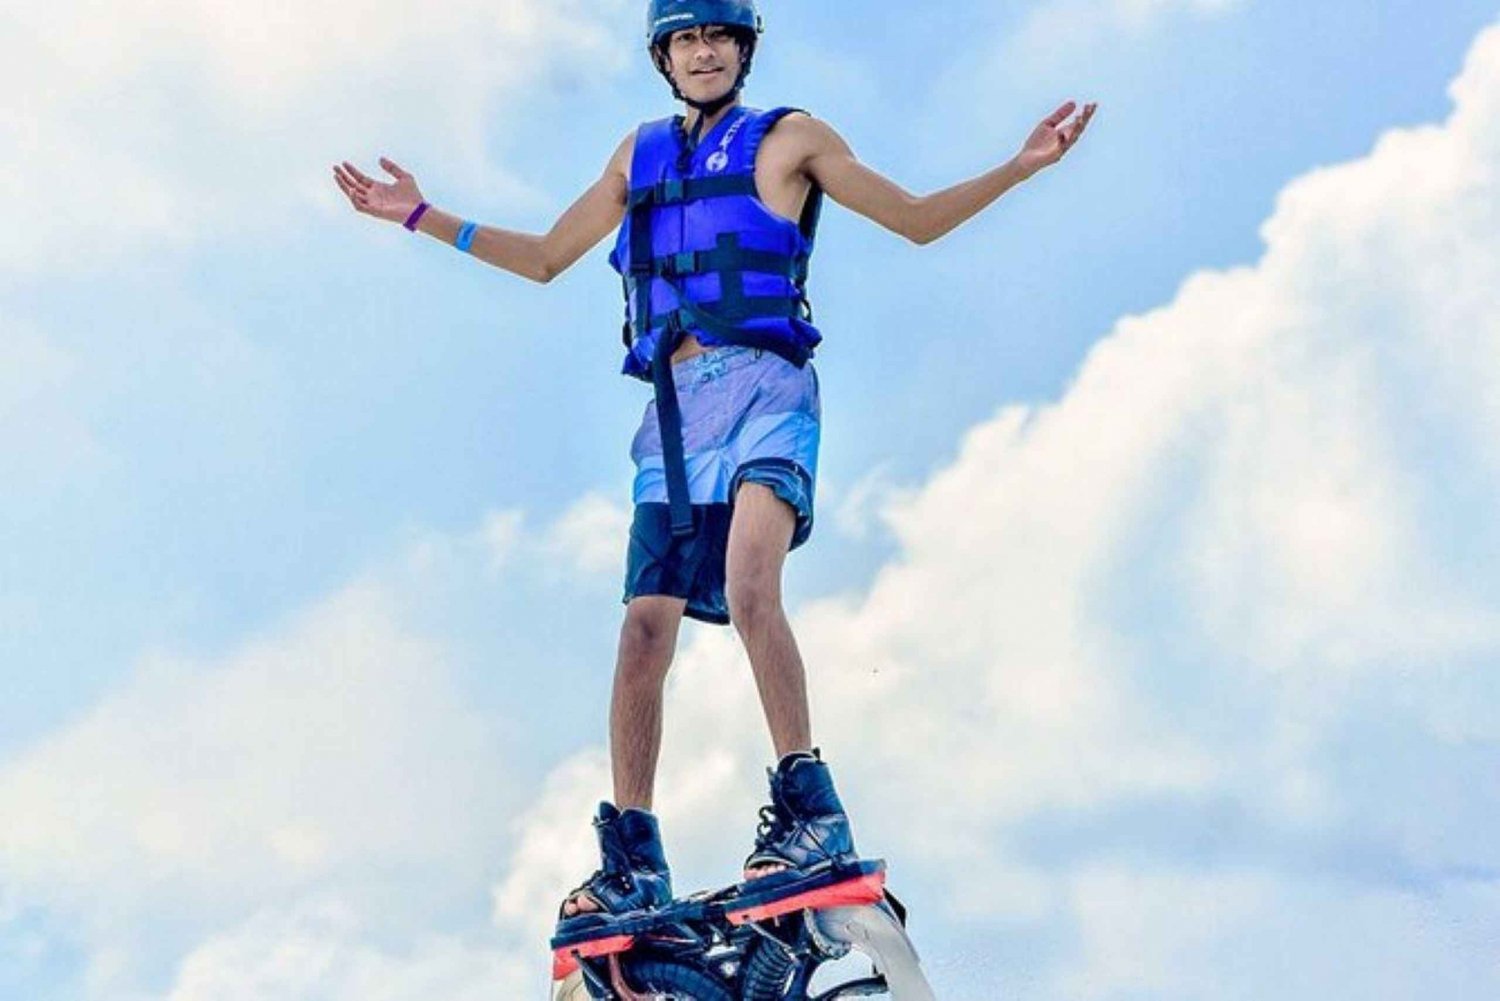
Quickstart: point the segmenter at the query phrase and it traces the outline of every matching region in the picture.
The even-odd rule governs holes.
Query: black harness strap
[[[807,259],[801,255],[794,256],[751,248],[742,248],[737,245],[738,234],[723,234],[719,239],[719,246],[706,250],[678,252],[667,256],[653,258],[648,262],[649,270],[642,268],[641,273],[648,273],[654,277],[672,278],[719,272],[739,272],[748,271],[783,276],[795,282],[806,273]]]
[[[667,178],[650,185],[632,190],[628,195],[627,208],[633,210],[642,206],[688,203],[706,198],[733,195],[756,195],[756,189],[753,174],[732,174],[703,178]]]
[[[792,300],[781,297],[748,297],[744,300],[748,315],[758,318],[798,318],[807,319],[807,312],[800,300]],[[704,327],[711,335],[718,336],[723,332],[725,337],[734,336],[730,331],[740,330],[729,319],[717,311],[709,312],[708,307],[696,306],[696,316],[706,317]],[[685,318],[680,315],[688,309],[680,304],[678,309],[652,315],[649,330],[662,329],[675,318],[683,322],[685,327],[691,327],[694,321],[692,317]]]
[[[662,449],[671,527],[673,537],[693,534],[693,523],[686,469],[680,408],[672,372],[671,357],[684,338],[686,332],[675,319],[658,339],[652,359],[652,377]]]

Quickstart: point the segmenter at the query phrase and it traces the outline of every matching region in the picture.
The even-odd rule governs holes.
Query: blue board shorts
[[[633,486],[634,517],[631,529],[623,601],[650,594],[685,598],[687,617],[716,624],[730,623],[725,592],[727,542],[735,494],[743,481],[766,485],[794,510],[796,522],[789,550],[804,544],[811,534],[821,413],[818,379],[811,361],[800,369],[772,352],[740,346],[716,347],[672,366],[682,417],[684,448],[694,529],[690,536],[672,536],[656,401],[648,402],[630,451],[636,470]]]

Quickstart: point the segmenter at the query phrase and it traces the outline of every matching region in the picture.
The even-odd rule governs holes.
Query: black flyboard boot
[[[608,928],[623,918],[636,916],[669,903],[672,898],[671,881],[656,816],[646,811],[630,807],[622,812],[609,802],[601,802],[594,822],[600,845],[603,866],[567,896],[571,899],[582,890],[602,907],[602,911],[585,911],[569,917],[559,910],[558,932],[573,935],[594,928]]]
[[[852,860],[855,856],[850,823],[834,786],[830,769],[822,759],[818,748],[809,752],[794,752],[784,757],[774,771],[768,769],[772,804],[761,809],[761,818],[754,849],[745,862],[746,869],[767,863],[779,863],[794,869],[809,869],[828,862]]]
[[[772,804],[761,809],[755,847],[745,861],[746,870],[769,862],[789,867],[785,870],[747,880],[738,887],[738,903],[762,905],[776,901],[799,898],[850,879],[868,876],[884,869],[880,862],[861,863],[853,845],[851,826],[835,788],[828,765],[822,761],[819,749],[808,752],[793,752],[782,759],[774,771],[768,769]]]

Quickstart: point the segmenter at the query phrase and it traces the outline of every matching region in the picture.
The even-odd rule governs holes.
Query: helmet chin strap
[[[741,88],[737,83],[731,90],[718,98],[705,102],[699,101],[684,97],[685,103],[700,112],[700,117],[712,116],[737,99]]]

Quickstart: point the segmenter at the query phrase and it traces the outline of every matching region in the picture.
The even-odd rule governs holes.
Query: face
[[[707,25],[674,32],[665,43],[666,55],[673,80],[684,95],[694,100],[709,102],[721,97],[731,89],[738,78],[743,55],[731,30],[719,25]]]

